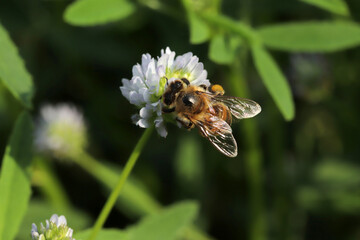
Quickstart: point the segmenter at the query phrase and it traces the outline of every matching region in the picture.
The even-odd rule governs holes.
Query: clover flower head
[[[76,240],[72,237],[73,233],[73,229],[72,229],[67,226],[67,222],[65,217],[63,215],[59,216],[57,214],[53,214],[50,219],[51,220],[46,220],[46,226],[44,226],[41,222],[39,231],[35,223],[32,224],[31,234],[32,240]]]
[[[207,78],[207,72],[204,68],[204,65],[199,61],[198,57],[189,52],[179,56],[175,57],[175,52],[171,51],[169,47],[165,49],[161,50],[161,56],[156,59],[151,57],[150,54],[143,54],[141,64],[137,64],[133,66],[132,73],[133,75],[131,79],[122,79],[122,85],[120,89],[125,98],[132,104],[136,105],[140,109],[138,114],[133,115],[132,119],[135,124],[143,128],[148,128],[154,124],[160,136],[165,137],[167,136],[167,131],[165,127],[164,120],[161,109],[161,98],[168,84],[177,79],[186,78],[193,85],[204,85],[208,86],[211,84]]]
[[[35,133],[35,144],[38,150],[42,152],[47,152],[61,158],[69,156],[69,154],[81,151],[86,145],[87,142],[86,129],[82,113],[75,107],[68,104],[60,104],[56,105],[46,105],[41,108],[39,119],[38,119]]]

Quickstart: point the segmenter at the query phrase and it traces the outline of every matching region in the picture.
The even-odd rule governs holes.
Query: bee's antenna
[[[186,85],[190,85],[190,84],[189,80],[185,78],[181,78],[181,79]]]

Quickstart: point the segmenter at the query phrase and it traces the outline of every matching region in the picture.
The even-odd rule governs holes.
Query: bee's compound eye
[[[189,107],[193,106],[196,100],[194,96],[192,95],[187,94],[183,96],[182,100],[185,105],[185,106],[189,106]]]

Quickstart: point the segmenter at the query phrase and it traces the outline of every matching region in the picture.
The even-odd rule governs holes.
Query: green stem
[[[71,206],[70,202],[65,191],[63,187],[56,176],[54,172],[50,162],[43,158],[39,157],[35,157],[34,159],[35,171],[33,171],[33,176],[32,176],[34,183],[39,185],[41,190],[45,196],[49,199],[49,202],[51,202],[52,206],[59,210],[64,211],[69,210]]]
[[[208,23],[214,26],[230,32],[237,34],[243,38],[243,39],[249,43],[255,42],[258,38],[256,32],[248,25],[241,21],[236,21],[224,15],[217,14],[201,13],[203,14],[198,15]]]
[[[271,124],[271,129],[268,129],[267,133],[269,141],[268,154],[268,159],[270,163],[270,168],[272,172],[273,178],[273,197],[274,201],[273,210],[274,219],[273,224],[274,232],[276,239],[283,240],[290,238],[291,228],[291,222],[288,213],[296,212],[290,209],[290,207],[288,199],[291,199],[291,194],[287,195],[290,189],[287,189],[289,185],[287,181],[286,176],[284,170],[284,163],[282,154],[284,153],[284,122],[280,115],[277,113],[276,108],[273,103],[266,105],[265,107],[269,109],[270,116],[269,117],[269,121]]]
[[[246,170],[249,187],[250,195],[249,194],[250,214],[251,218],[249,231],[250,239],[255,240],[261,240],[266,239],[266,217],[264,207],[262,183],[263,182],[262,175],[262,152],[259,143],[259,134],[254,120],[244,120],[241,125],[243,129],[242,135],[244,139],[245,163]],[[244,78],[245,67],[244,66],[247,61],[247,49],[241,48],[242,54],[240,57],[231,68],[230,78],[233,91],[236,96],[249,98],[249,92],[248,87]]]
[[[110,195],[101,212],[93,228],[90,236],[87,240],[95,240],[96,236],[103,226],[115,203],[121,191],[137,160],[145,144],[149,138],[154,127],[150,127],[145,130],[142,136],[136,145],[127,162],[121,174],[118,182]]]
[[[180,11],[179,13],[179,9],[172,7],[169,5],[164,4],[164,2],[163,1],[155,0],[137,0],[137,2],[141,5],[150,9],[171,17],[181,22],[184,22],[184,16]]]

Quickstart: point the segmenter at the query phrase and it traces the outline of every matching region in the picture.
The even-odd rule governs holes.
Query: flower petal
[[[149,128],[151,125],[147,119],[140,119],[137,123],[137,125],[143,128]]]
[[[194,68],[195,68],[199,61],[199,58],[197,56],[193,56],[188,63],[185,68],[187,69],[184,69],[188,72],[192,72]]]
[[[143,72],[140,64],[137,64],[133,66],[132,71],[133,76],[137,76],[141,78],[144,78],[144,74]]]
[[[204,67],[202,63],[198,63],[192,71],[191,74],[191,78],[188,80],[191,81],[196,79],[201,75],[202,71],[203,73]]]
[[[50,222],[52,222],[56,224],[57,226],[58,220],[58,215],[57,214],[53,214],[50,219]]]
[[[148,107],[145,107],[141,108],[140,112],[140,116],[141,118],[145,118],[146,119],[151,117],[153,112],[151,108],[150,110]]]
[[[152,59],[150,55],[151,54],[146,53],[148,54],[143,54],[142,57],[142,65],[141,63],[142,68],[142,72],[145,73],[146,73],[146,71],[150,62]]]
[[[163,121],[162,117],[159,117],[154,121],[156,129],[159,135],[165,138],[166,138],[167,134],[167,129],[166,131],[165,125]]]
[[[61,226],[66,226],[67,224],[67,222],[65,216],[61,215],[58,219],[57,225],[58,227]]]

